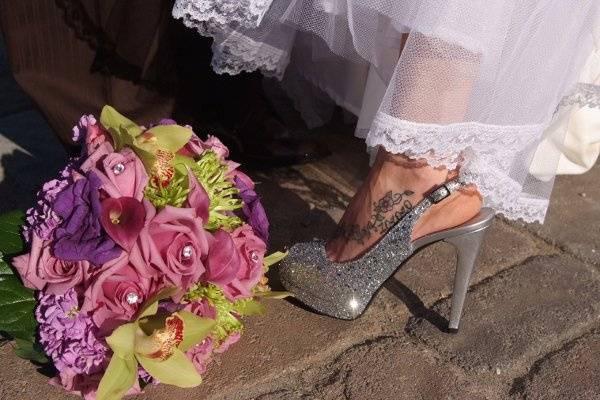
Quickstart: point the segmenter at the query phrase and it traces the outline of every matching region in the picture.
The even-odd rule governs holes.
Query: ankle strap
[[[429,200],[432,204],[436,204],[440,202],[451,195],[451,194],[465,185],[464,183],[457,180],[452,180],[440,186],[428,194],[425,198]]]

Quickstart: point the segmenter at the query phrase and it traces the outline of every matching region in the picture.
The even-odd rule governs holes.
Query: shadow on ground
[[[50,128],[35,106],[22,91],[10,74],[3,45],[0,38],[0,213],[13,209],[27,209],[34,201],[36,192],[40,189],[42,184],[56,176],[60,168],[66,164],[66,153]]]

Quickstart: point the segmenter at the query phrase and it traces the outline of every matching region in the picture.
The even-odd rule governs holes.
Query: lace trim
[[[244,72],[253,72],[259,70],[266,76],[273,77],[281,80],[289,59],[289,55],[284,51],[264,43],[256,41],[236,31],[230,31],[225,34],[226,39],[218,42],[215,40],[213,47],[213,53],[212,66],[214,71],[219,74],[227,74],[234,75]]]
[[[515,181],[510,175],[511,169],[519,156],[523,156],[524,149],[534,148],[544,129],[544,124],[513,126],[492,125],[470,122],[442,125],[414,123],[379,112],[374,120],[366,140],[368,147],[382,146],[388,151],[398,154],[402,153],[412,158],[423,158],[432,166],[443,166],[449,169],[454,169],[460,165],[460,178],[467,182],[476,184],[484,198],[485,204],[510,219],[521,219],[526,222],[543,221],[548,207],[548,200],[531,196],[523,192],[522,183]]]
[[[272,0],[177,0],[174,5],[172,12],[173,17],[181,20],[187,27],[197,29],[200,34],[206,36],[213,36],[215,33],[228,27],[233,27],[256,28],[261,22],[263,17],[270,7]]]
[[[564,97],[560,102],[559,106],[570,106],[577,105],[581,107],[600,108],[600,85],[598,85],[587,83],[578,83],[575,88],[572,94]]]

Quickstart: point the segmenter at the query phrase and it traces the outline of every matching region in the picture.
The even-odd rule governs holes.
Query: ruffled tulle
[[[180,11],[184,4],[210,4],[213,11],[229,4],[230,0],[178,0],[173,14],[203,34],[213,37],[213,68],[220,73],[236,74],[245,71],[257,71],[279,78],[308,124],[313,126],[327,121],[326,98],[358,116],[357,135],[366,139],[368,146],[382,146],[389,151],[427,160],[433,165],[460,166],[462,178],[477,184],[488,205],[512,219],[543,222],[553,182],[552,177],[532,175],[530,166],[534,154],[562,99],[575,93],[580,71],[598,39],[599,3],[593,0],[566,2],[559,0],[533,0],[525,2],[513,0],[416,0],[274,0],[269,4],[263,0],[244,0],[252,15],[248,19],[235,13],[220,13],[220,17],[196,15],[193,20]],[[551,153],[536,161],[544,171],[555,171],[561,154]]]

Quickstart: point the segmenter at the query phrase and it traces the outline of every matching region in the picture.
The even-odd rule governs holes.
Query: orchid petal
[[[167,149],[174,153],[183,148],[190,139],[192,135],[192,131],[188,128],[177,125],[161,125],[153,127],[137,138],[137,142],[140,147],[145,148],[145,144],[147,143],[152,146],[155,146],[159,148]]]
[[[193,364],[180,349],[176,348],[171,356],[165,360],[153,359],[141,356],[137,356],[137,360],[148,373],[162,383],[173,385],[184,388],[188,388],[197,386],[201,384],[202,379]]]
[[[109,364],[99,384],[96,396],[96,400],[108,400],[121,399],[135,383],[138,371],[138,363],[134,357],[127,358],[123,358],[113,355]]]
[[[133,357],[135,336],[138,326],[136,323],[128,323],[116,328],[110,336],[106,338],[106,341],[111,348],[114,354],[115,355],[122,358],[128,358]]]
[[[187,311],[180,311],[176,313],[184,322],[183,340],[179,347],[182,351],[186,351],[206,338],[210,333],[216,324],[215,320],[208,318],[204,318],[197,316],[197,315]]]
[[[115,150],[119,151],[126,145],[133,145],[135,138],[143,132],[142,128],[115,110],[113,107],[107,105],[103,107],[100,118],[100,122],[109,133],[110,133],[114,143]]]

